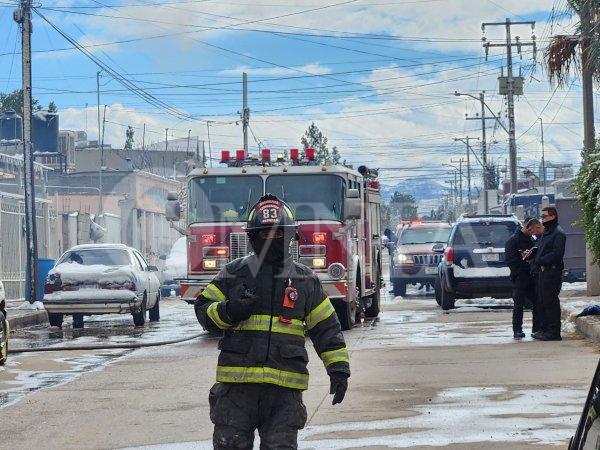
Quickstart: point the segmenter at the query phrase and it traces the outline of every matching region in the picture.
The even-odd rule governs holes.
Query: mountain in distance
[[[400,193],[413,195],[418,203],[420,203],[425,200],[432,200],[436,199],[440,201],[447,192],[446,186],[442,183],[428,179],[424,180],[412,179],[401,181],[394,185],[382,184],[380,186],[382,198],[385,203],[389,203],[391,198],[396,191]]]

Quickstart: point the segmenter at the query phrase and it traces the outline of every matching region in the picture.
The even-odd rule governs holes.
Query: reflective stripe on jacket
[[[261,265],[255,254],[233,261],[223,268],[202,293],[195,306],[203,327],[212,332],[223,330],[223,337],[219,343],[220,353],[217,370],[217,381],[233,383],[267,383],[289,388],[303,390],[308,388],[307,352],[305,346],[305,335],[309,336],[328,373],[339,372],[350,374],[348,353],[334,307],[326,295],[316,274],[310,269],[289,259],[282,268],[276,268],[265,263]],[[227,302],[240,294],[244,285],[250,289],[254,289],[259,299],[250,318],[235,324],[227,314]],[[296,289],[298,296],[293,309],[283,307],[284,291],[289,285]],[[280,315],[287,319],[281,322]]]

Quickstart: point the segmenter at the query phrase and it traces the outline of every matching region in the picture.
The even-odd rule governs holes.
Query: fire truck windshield
[[[292,206],[295,212],[296,219],[300,221],[313,220],[329,220],[342,221],[342,214],[343,196],[345,183],[344,179],[335,175],[320,175],[273,175],[268,177],[266,183],[266,191],[283,199]]]
[[[249,207],[253,206],[263,194],[263,182],[261,176],[207,176],[192,178],[189,183],[188,210],[188,223],[227,222],[234,222],[245,221]]]

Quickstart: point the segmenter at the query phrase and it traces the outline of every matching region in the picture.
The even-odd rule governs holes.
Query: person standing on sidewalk
[[[535,339],[550,341],[561,341],[561,315],[559,294],[561,290],[564,266],[563,259],[565,250],[566,236],[563,230],[558,223],[558,213],[554,206],[543,208],[541,217],[544,228],[534,259],[532,270],[537,278],[537,294],[540,306],[543,310],[543,316],[542,331],[532,334]]]
[[[524,226],[516,231],[514,235],[510,237],[506,243],[505,248],[506,263],[510,269],[510,278],[512,282],[513,290],[513,318],[512,322],[514,339],[521,339],[525,337],[525,333],[523,333],[523,312],[526,302],[533,304],[532,313],[533,324],[532,329],[533,333],[541,331],[541,317],[536,296],[536,292],[534,278],[531,272],[531,266],[527,257],[536,243],[532,236],[541,229],[541,224],[539,220],[535,218],[530,218],[525,221]]]
[[[288,205],[273,195],[267,193],[250,211],[245,230],[255,253],[228,263],[204,290],[194,306],[204,328],[210,331],[224,333],[219,345],[220,352],[217,368],[217,383],[209,390],[210,419],[214,423],[213,444],[216,450],[253,449],[255,429],[260,433],[261,449],[297,449],[297,431],[303,428],[307,419],[307,412],[302,400],[302,391],[308,388],[308,356],[305,346],[305,333],[309,336],[330,377],[330,392],[333,396],[332,404],[340,403],[344,399],[350,374],[349,357],[336,313],[315,272],[307,266],[294,262],[290,250],[290,244],[297,234],[297,224]]]

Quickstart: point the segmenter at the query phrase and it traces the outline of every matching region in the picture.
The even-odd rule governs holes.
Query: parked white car
[[[158,269],[154,266],[149,266],[137,250],[122,244],[87,244],[73,247],[62,255],[45,280],[44,299],[44,306],[48,313],[50,325],[61,327],[65,313],[73,316],[73,328],[83,328],[83,315],[106,314],[132,314],[135,326],[140,326],[145,323],[147,310],[151,321],[159,321],[160,284],[157,274]]]

